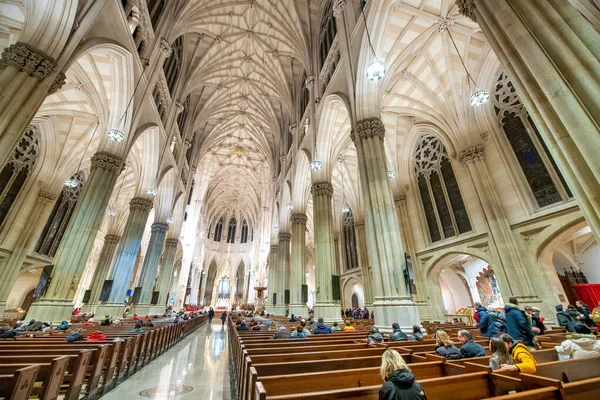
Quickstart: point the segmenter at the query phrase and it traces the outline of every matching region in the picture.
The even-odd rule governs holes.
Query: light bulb
[[[290,203],[287,204],[287,209],[291,211],[292,210],[294,209],[294,204]]]
[[[277,226],[273,228],[274,232],[276,232],[276,234],[279,230],[279,226],[278,228]]]
[[[311,170],[316,171],[317,171],[321,170],[322,166],[322,164],[319,160],[315,160],[311,162]]]
[[[111,217],[112,217],[116,216],[116,212],[114,210],[110,209],[107,211],[107,215]]]
[[[350,208],[347,203],[344,202],[341,208],[341,212],[345,214],[349,213],[350,212]]]
[[[372,81],[378,81],[385,76],[386,72],[385,64],[379,60],[375,60],[369,64],[366,70],[367,78]]]
[[[150,187],[149,189],[148,187],[147,193],[148,195],[153,197],[156,196],[157,192],[157,189],[152,187]]]
[[[489,93],[484,89],[483,89],[475,91],[470,98],[470,102],[471,106],[478,107],[486,103],[489,99]]]
[[[124,140],[125,136],[124,132],[118,129],[114,128],[109,130],[108,135],[109,139],[113,141],[114,142],[121,142]]]
[[[388,173],[387,172],[389,178],[394,178],[395,176],[395,172],[391,170],[389,170]]]
[[[175,220],[171,217],[170,217],[166,219],[166,223],[168,224],[172,224],[174,221]]]
[[[64,185],[69,188],[72,189],[73,189],[77,188],[78,184],[77,180],[73,179],[74,178],[69,178],[64,181]]]

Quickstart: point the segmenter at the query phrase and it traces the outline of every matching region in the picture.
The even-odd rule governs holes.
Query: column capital
[[[122,162],[121,158],[113,154],[105,152],[97,152],[92,156],[91,161],[91,169],[102,169],[107,170],[114,173],[119,173],[121,170]]]
[[[278,252],[279,248],[279,246],[277,245],[271,245],[270,248],[270,252]]]
[[[105,234],[104,240],[106,244],[117,244],[121,238],[120,236],[112,234],[107,234],[106,236]]]
[[[359,139],[366,139],[374,137],[377,137],[383,140],[385,136],[385,128],[381,119],[377,117],[372,117],[374,118],[369,118],[358,121],[356,128],[356,132],[351,132],[352,141],[356,141],[356,136],[357,134]]]
[[[179,114],[184,111],[185,107],[183,103],[178,100],[175,103],[177,114]]]
[[[332,13],[335,18],[341,17],[343,13],[343,9],[345,8],[347,1],[348,0],[334,0],[332,8]]]
[[[296,123],[292,123],[289,127],[289,132],[294,136],[296,134],[297,130],[297,125]]]
[[[153,206],[153,201],[145,198],[132,198],[129,203],[130,207],[130,211],[140,211],[144,212],[149,213]]]
[[[63,87],[63,86],[66,82],[66,75],[62,72],[60,72],[57,76],[54,81],[51,85],[48,92],[48,95],[51,95],[55,93]]]
[[[291,234],[286,232],[281,232],[278,234],[278,238],[281,243],[281,241],[285,241],[289,242],[291,239]]]
[[[161,38],[160,43],[160,48],[165,58],[167,58],[171,55],[172,49],[172,48],[169,42],[163,38]]]
[[[475,0],[456,0],[455,2],[457,6],[460,13],[465,16],[469,18],[475,22],[477,22],[474,10],[475,10]]]
[[[312,87],[315,81],[315,77],[311,75],[312,76],[307,77],[307,78],[305,82],[305,88],[309,90],[312,90]]]
[[[49,204],[55,201],[57,197],[56,195],[50,192],[42,190],[41,189],[38,193],[38,201],[39,201],[45,204]]]
[[[168,248],[176,248],[178,245],[180,240],[171,238],[165,241],[165,247]]]
[[[26,71],[27,72],[38,80],[41,81],[53,72],[56,66],[55,60],[51,57],[38,50],[31,47],[24,43],[18,42],[11,45],[4,50],[2,54],[2,58],[0,62],[0,69],[8,65],[10,65],[22,71]]]
[[[306,225],[308,220],[307,216],[304,214],[298,213],[296,214],[292,214],[290,218],[290,220],[293,226],[295,224]]]
[[[156,222],[151,225],[151,232],[154,233],[165,233],[168,231],[169,225],[166,223],[158,222]]]
[[[397,206],[398,205],[402,202],[406,200],[406,195],[404,194],[394,195],[394,202]]]
[[[328,182],[316,182],[318,183],[313,183],[311,190],[314,196],[327,196],[332,197],[334,192],[332,184]]]
[[[476,145],[470,147],[463,150],[459,153],[459,161],[464,167],[471,163],[485,159],[484,158],[484,145]]]

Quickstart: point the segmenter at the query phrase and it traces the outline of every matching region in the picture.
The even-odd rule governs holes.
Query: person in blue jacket
[[[498,332],[496,327],[486,308],[481,305],[478,301],[475,305],[479,320],[478,325],[477,323],[476,328],[480,329],[481,335],[489,338],[493,337],[498,336]]]
[[[332,329],[328,326],[324,324],[324,321],[322,317],[319,317],[317,326],[313,329],[313,334],[332,334],[334,333]]]
[[[517,299],[514,297],[510,297],[508,302],[505,307],[505,311],[507,332],[514,340],[516,342],[521,342],[530,347],[534,347],[533,338],[534,337],[529,319],[523,310],[519,308]]]

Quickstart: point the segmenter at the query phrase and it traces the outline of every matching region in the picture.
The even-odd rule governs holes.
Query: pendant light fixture
[[[474,107],[479,107],[486,103],[489,99],[489,94],[487,90],[478,88],[476,83],[469,72],[463,59],[454,40],[448,27],[445,28],[461,62],[469,80],[469,88],[472,82],[475,88],[475,90],[470,97],[470,105]]]
[[[378,81],[384,77],[387,71],[385,65],[383,61],[378,59],[371,41],[370,34],[368,29],[366,17],[363,10],[361,10],[365,26],[365,29],[368,41],[369,47],[373,55],[374,60],[369,63],[366,69],[366,74],[368,79],[375,82]]]
[[[80,160],[77,168],[76,173],[80,170],[82,162],[97,131],[97,129],[99,125],[99,120],[96,120],[96,125],[92,134],[90,140],[87,145],[85,151],[84,151]],[[79,183],[78,182],[74,177],[70,177],[72,178],[67,179],[64,181],[64,185],[68,188],[73,189],[77,188]]]

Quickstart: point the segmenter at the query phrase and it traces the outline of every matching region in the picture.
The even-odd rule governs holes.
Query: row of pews
[[[59,398],[67,400],[96,399],[133,374],[207,321],[207,316],[199,316],[177,324],[166,321],[153,323],[155,327],[144,327],[144,332],[135,333],[131,331],[133,327],[133,321],[117,326],[90,326],[86,327],[74,325],[67,331],[51,331],[43,334],[25,335],[9,339],[0,339],[0,397],[10,400],[28,400],[32,398],[43,400],[54,400]],[[76,328],[82,328],[81,333],[85,340],[66,342],[65,338]],[[86,341],[87,336],[96,330],[102,330],[107,339],[103,341]]]
[[[535,375],[512,372],[494,372],[488,367],[490,355],[488,347],[488,339],[480,336],[478,331],[463,325],[438,325],[454,338],[460,329],[470,330],[476,342],[485,347],[487,353],[485,357],[448,361],[434,353],[435,342],[430,331],[424,341],[387,342],[369,345],[365,339],[369,333],[367,329],[348,332],[339,331],[332,335],[313,335],[305,339],[270,339],[274,331],[235,331],[234,321],[230,320],[230,344],[235,363],[239,400],[265,400],[288,399],[318,400],[323,399],[353,399],[376,400],[382,383],[379,371],[382,353],[389,347],[393,347],[405,358],[417,380],[423,387],[429,400],[445,399],[562,399],[566,400],[600,398],[600,357],[586,359],[559,361],[554,346],[566,339],[566,333],[561,328],[539,338],[544,349],[532,352],[537,362],[537,371]],[[430,329],[435,324],[424,324]]]

